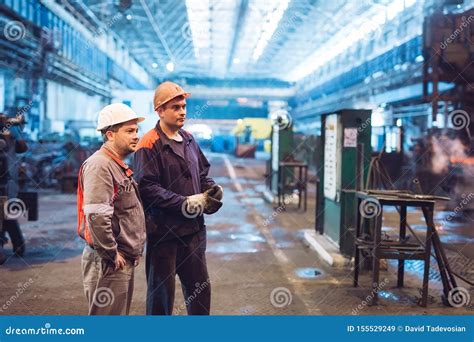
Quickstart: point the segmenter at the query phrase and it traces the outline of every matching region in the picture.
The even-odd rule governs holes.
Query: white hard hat
[[[136,113],[130,107],[125,104],[121,103],[114,103],[104,107],[99,113],[98,120],[97,131],[101,131],[106,128],[110,126],[126,122],[132,120],[136,119],[138,124],[146,119],[143,117],[138,117]]]

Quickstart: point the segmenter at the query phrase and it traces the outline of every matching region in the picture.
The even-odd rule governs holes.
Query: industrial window
[[[13,0],[12,4],[12,8],[17,12],[20,12],[20,0]]]

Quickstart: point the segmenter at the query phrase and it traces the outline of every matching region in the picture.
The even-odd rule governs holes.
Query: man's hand
[[[206,200],[206,204],[204,209],[204,213],[209,215],[212,214],[216,213],[222,206],[223,191],[222,187],[216,184],[215,183],[212,187],[205,191]]]
[[[183,213],[185,216],[188,215],[195,217],[201,215],[202,215],[204,208],[206,204],[206,197],[205,195],[201,193],[202,194],[198,194],[192,195],[187,197],[186,201],[185,210]]]
[[[211,197],[216,200],[221,201],[223,197],[224,190],[223,189],[220,185],[216,184],[214,184],[204,192],[204,194]]]
[[[123,255],[119,252],[118,251],[116,256],[115,263],[115,271],[119,270],[120,269],[124,269],[122,268],[126,265],[126,261]]]
[[[224,192],[223,188],[219,185],[215,184],[213,187],[213,190],[211,196],[212,197],[215,199],[219,200],[217,201],[222,201]]]

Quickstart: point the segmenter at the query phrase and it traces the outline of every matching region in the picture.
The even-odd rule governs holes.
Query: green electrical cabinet
[[[346,109],[330,113],[321,116],[321,148],[318,154],[318,168],[319,182],[317,190],[316,223],[316,230],[320,233],[325,235],[339,245],[341,253],[348,256],[353,254],[356,205],[355,192],[365,188],[371,156],[371,110],[354,110]]]

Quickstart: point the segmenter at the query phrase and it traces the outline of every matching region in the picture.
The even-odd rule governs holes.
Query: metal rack
[[[434,207],[437,200],[448,200],[448,198],[428,195],[417,195],[407,191],[389,190],[380,191],[371,190],[364,192],[357,192],[356,196],[358,205],[356,230],[355,251],[354,286],[357,287],[361,262],[361,254],[362,250],[369,252],[372,258],[372,290],[373,295],[372,304],[377,304],[378,298],[380,259],[398,259],[397,287],[404,287],[404,260],[424,260],[424,267],[421,306],[427,307],[431,248],[433,243],[437,261],[446,291],[450,288],[449,283],[452,277],[433,221]],[[407,220],[407,207],[421,208],[426,222],[426,235],[424,243],[409,243],[406,236]],[[401,208],[398,241],[382,240],[382,219],[384,206],[393,206]],[[364,220],[375,219],[375,225],[372,234],[364,228]],[[365,210],[371,205],[370,211]]]
[[[278,170],[278,186],[277,190],[278,202],[279,207],[285,204],[285,195],[294,190],[298,190],[298,209],[300,209],[303,201],[303,208],[305,212],[307,209],[307,194],[308,172],[308,167],[307,163],[294,161],[292,162],[280,162]],[[289,174],[287,172],[291,170]]]

